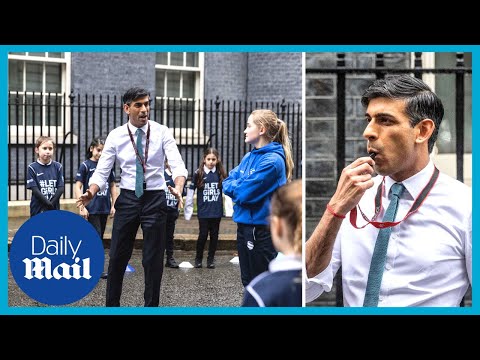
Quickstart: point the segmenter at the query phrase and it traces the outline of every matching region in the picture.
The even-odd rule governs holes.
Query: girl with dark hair
[[[192,181],[188,190],[184,212],[185,219],[190,221],[193,211],[193,200],[195,189],[198,189],[197,194],[197,213],[200,228],[196,248],[195,268],[202,268],[203,252],[208,235],[210,232],[210,241],[207,260],[207,268],[214,269],[215,265],[214,259],[217,246],[220,222],[223,215],[223,201],[222,182],[227,177],[219,154],[217,150],[213,148],[207,148],[204,153],[203,158],[203,164],[194,173]]]
[[[105,190],[96,194],[87,206],[79,208],[79,214],[91,223],[97,231],[102,241],[104,234],[108,216],[113,219],[115,212],[115,201],[118,195],[115,182],[115,174],[112,168]],[[76,180],[75,189],[77,198],[81,196],[88,187],[88,182],[93,174],[102,153],[105,142],[104,138],[99,137],[92,140],[87,151],[87,159],[80,166],[77,172],[75,180]],[[107,274],[103,273],[101,277],[106,278]]]

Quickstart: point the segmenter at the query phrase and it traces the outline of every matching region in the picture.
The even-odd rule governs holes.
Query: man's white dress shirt
[[[387,256],[381,287],[378,306],[387,307],[425,306],[437,307],[458,306],[472,281],[472,197],[471,188],[441,172],[436,183],[418,211],[393,228],[389,241]],[[312,278],[306,279],[306,301],[311,302],[324,291],[330,291],[336,271],[342,266],[342,281],[345,306],[362,306],[364,298],[371,258],[379,229],[370,224],[362,229],[356,229],[350,223],[350,213],[348,213],[342,224],[336,239],[330,264],[324,271]],[[400,199],[395,222],[403,219],[433,174],[434,166],[432,160],[423,170],[402,182],[406,189]],[[383,177],[377,175],[374,179],[375,185],[366,192],[360,202],[360,207],[370,219],[374,213],[374,197]],[[382,209],[376,221],[381,221],[390,201],[389,193],[394,180],[386,176],[385,181],[385,190],[382,197]],[[361,226],[366,223],[358,211],[357,226]]]
[[[172,170],[172,178],[174,179],[179,176],[183,176],[187,179],[188,172],[178,150],[175,140],[167,127],[150,120],[141,129],[143,132],[142,141],[144,152],[141,156],[145,157],[146,141],[146,136],[149,122],[150,126],[150,136],[147,162],[145,175],[146,187],[147,190],[165,190],[167,189],[164,177],[164,158],[167,157],[170,166]],[[136,137],[135,133],[137,129],[129,122],[118,127],[111,131],[106,140],[102,154],[98,162],[96,169],[88,184],[96,184],[100,187],[100,191],[104,191],[110,171],[114,165],[115,161],[118,161],[122,171],[120,185],[121,189],[135,190],[136,158],[135,150],[128,132],[127,125],[129,127],[136,143]]]

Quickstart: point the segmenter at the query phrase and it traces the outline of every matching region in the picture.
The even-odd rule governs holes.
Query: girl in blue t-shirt
[[[106,226],[108,215],[112,219],[115,213],[114,205],[118,195],[115,180],[115,174],[113,168],[108,179],[106,187],[103,192],[97,192],[89,204],[85,207],[80,207],[79,214],[91,223],[97,231],[103,243],[103,238]],[[76,182],[75,186],[76,196],[78,199],[89,187],[88,183],[96,168],[99,159],[103,150],[105,142],[104,138],[100,137],[92,140],[87,152],[87,159],[80,166],[76,175]],[[106,278],[107,274],[103,273],[101,278]]]
[[[223,201],[222,182],[227,177],[219,154],[217,150],[213,148],[207,148],[204,153],[203,158],[203,164],[195,172],[191,183],[188,190],[184,212],[185,219],[190,221],[193,211],[193,199],[195,189],[198,189],[197,194],[197,214],[199,222],[199,235],[197,240],[196,249],[195,268],[202,268],[203,253],[209,232],[210,234],[210,240],[207,259],[207,268],[214,269],[215,263],[214,258],[217,247],[220,222],[223,215]]]
[[[60,210],[60,198],[64,191],[64,181],[62,165],[60,163],[53,160],[55,145],[54,141],[49,137],[41,136],[36,140],[35,147],[35,152],[38,156],[37,161],[29,165],[27,171],[27,189],[32,190],[30,206],[30,217],[49,210]]]

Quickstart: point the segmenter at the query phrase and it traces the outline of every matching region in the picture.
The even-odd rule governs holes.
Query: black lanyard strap
[[[133,146],[136,156],[139,160],[142,166],[144,174],[146,173],[146,165],[148,157],[149,142],[150,136],[150,124],[148,121],[148,126],[146,138],[145,154],[145,158],[143,160],[139,153],[134,141],[133,135],[127,123],[127,127],[131,142]]]
[[[384,191],[385,185],[385,176],[382,181],[381,184],[379,184],[375,198],[375,213],[371,220],[364,214],[359,205],[358,204],[358,208],[362,216],[367,223],[359,228],[356,224],[357,214],[357,207],[353,208],[350,213],[350,221],[353,226],[358,229],[361,229],[370,224],[377,228],[386,228],[396,226],[418,210],[425,200],[429,194],[431,190],[435,184],[439,176],[439,171],[435,166],[433,173],[429,181],[423,189],[415,200],[409,211],[403,219],[397,222],[381,222],[375,221],[382,207],[382,196]]]

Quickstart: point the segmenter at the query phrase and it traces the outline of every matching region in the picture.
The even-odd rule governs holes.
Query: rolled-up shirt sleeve
[[[112,136],[109,135],[106,140],[102,153],[95,170],[89,181],[88,185],[95,184],[99,187],[99,192],[104,191],[112,169],[115,163],[116,157],[116,150],[112,140]]]
[[[169,130],[163,133],[163,147],[164,153],[168,161],[170,167],[172,171],[172,178],[174,181],[177,177],[182,176],[186,178],[188,177],[188,171],[185,166],[184,162],[179,151],[175,140]]]
[[[331,263],[320,273],[312,278],[305,277],[305,301],[310,302],[314,300],[320,296],[324,291],[330,292],[332,287],[333,281],[333,276],[332,265]]]

